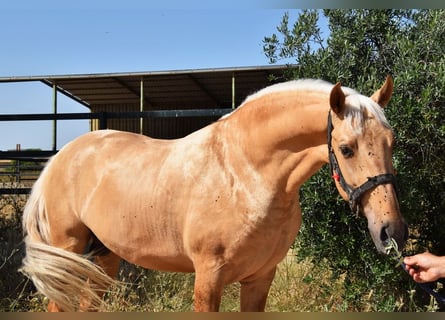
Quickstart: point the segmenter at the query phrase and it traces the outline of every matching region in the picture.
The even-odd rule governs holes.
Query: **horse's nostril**
[[[396,227],[392,224],[386,223],[382,225],[380,233],[380,240],[384,247],[385,246],[389,245],[391,240],[392,239],[396,240],[397,244],[398,245],[400,250],[402,250],[408,238],[409,234],[408,226],[407,226],[405,222],[403,225],[398,225],[399,229],[395,228]]]
[[[380,235],[380,239],[383,244],[387,244],[390,238],[390,237],[388,233],[388,225],[386,224],[384,224],[381,229]]]

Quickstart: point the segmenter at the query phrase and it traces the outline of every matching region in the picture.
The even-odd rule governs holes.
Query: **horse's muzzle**
[[[387,253],[386,249],[390,243],[393,238],[396,242],[400,251],[404,248],[405,244],[408,239],[409,233],[407,224],[403,221],[393,221],[384,223],[381,227],[378,236],[370,227],[370,232],[374,242],[378,251],[382,253]]]

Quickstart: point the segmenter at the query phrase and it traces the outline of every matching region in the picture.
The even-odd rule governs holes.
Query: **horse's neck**
[[[328,112],[327,97],[322,101],[311,96],[308,100],[302,99],[293,99],[276,97],[272,99],[260,99],[242,107],[232,116],[238,143],[243,147],[251,163],[273,187],[283,189],[287,193],[294,196],[297,189],[327,161],[327,116]]]

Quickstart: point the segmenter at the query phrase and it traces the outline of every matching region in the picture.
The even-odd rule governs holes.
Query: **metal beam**
[[[231,72],[245,72],[261,70],[262,71],[268,71],[285,70],[291,68],[296,68],[300,66],[293,64],[283,65],[267,65],[239,67],[208,68],[198,69],[172,70],[141,72],[124,72],[106,73],[84,74],[47,75],[31,76],[18,76],[0,77],[0,82],[17,82],[40,81],[47,80],[51,81],[73,79],[85,79],[92,78],[96,79],[101,78],[137,76],[157,76],[170,75],[197,74],[208,73]]]
[[[136,96],[141,99],[144,99],[145,103],[151,108],[154,108],[154,106],[146,96],[141,96],[141,93],[130,86],[124,81],[121,80],[121,79],[114,77],[112,79],[128,90]]]
[[[105,114],[107,118],[111,119],[128,118],[140,118],[138,117],[155,118],[200,117],[215,116],[222,116],[233,111],[229,106],[225,108],[205,109],[188,109],[166,110],[152,110],[140,112],[107,112],[85,113],[61,113],[53,114],[49,113],[43,114],[0,114],[0,122],[5,121],[25,121],[48,120],[70,120],[93,119],[98,119]]]
[[[59,92],[71,99],[84,106],[88,108],[90,108],[90,105],[86,102],[62,88],[58,87],[57,88],[58,92]],[[55,81],[54,82],[44,79],[39,81],[52,88],[53,88]]]
[[[0,195],[11,195],[24,194],[28,194],[30,193],[32,189],[30,188],[0,188]]]
[[[191,74],[187,74],[187,77],[191,79],[194,83],[196,85],[197,85],[199,89],[203,92],[212,100],[215,105],[219,106],[220,104],[220,103],[216,97],[210,93],[210,91],[199,81]]]
[[[58,152],[57,151],[51,150],[22,150],[20,151],[0,151],[0,159],[5,160],[20,160],[35,161],[46,160]]]

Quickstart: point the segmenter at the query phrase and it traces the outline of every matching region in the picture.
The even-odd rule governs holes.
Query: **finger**
[[[423,283],[428,282],[424,280],[426,279],[424,279],[418,274],[414,274],[413,278],[414,280],[415,281],[419,283]]]
[[[416,264],[417,260],[415,256],[408,256],[404,258],[404,263],[408,265],[411,265]]]

